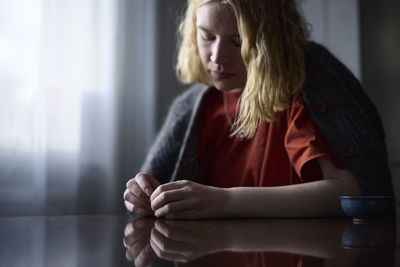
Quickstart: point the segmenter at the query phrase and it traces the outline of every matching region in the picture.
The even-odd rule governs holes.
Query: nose
[[[226,64],[229,60],[229,52],[220,40],[216,41],[215,41],[212,46],[210,58],[210,61],[216,64]]]

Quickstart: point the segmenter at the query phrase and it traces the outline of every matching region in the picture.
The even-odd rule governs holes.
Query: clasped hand
[[[149,174],[143,173],[139,173],[136,177],[128,181],[127,188],[124,193],[125,206],[130,211],[136,214],[146,216],[151,216],[171,218],[183,218],[187,219],[202,218],[214,218],[223,216],[221,206],[226,200],[226,192],[224,189],[203,185],[192,181],[184,180],[177,181],[161,185],[154,177]]]
[[[186,220],[182,221],[176,220],[157,220],[150,218],[139,218],[127,224],[125,229],[123,242],[126,249],[126,256],[129,261],[134,261],[136,266],[145,266],[151,263],[155,255],[166,260],[182,262],[188,262],[205,255],[217,252],[222,249],[221,245],[225,240],[223,228],[220,223],[212,221],[192,221]]]

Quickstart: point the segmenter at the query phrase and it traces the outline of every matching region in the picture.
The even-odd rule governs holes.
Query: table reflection
[[[300,266],[345,266],[399,266],[400,251],[395,249],[395,223],[376,222],[363,224],[354,224],[348,219],[340,219],[270,220],[266,219],[252,220],[157,220],[153,218],[141,218],[125,216],[97,216],[88,216],[0,217],[0,266],[24,267],[29,266],[77,266],[81,267],[94,266],[154,266],[256,266],[281,267]]]
[[[158,220],[151,218],[142,218],[134,220],[126,225],[123,242],[126,249],[126,256],[128,260],[134,262],[136,266],[160,265],[160,262],[155,263],[157,258],[179,263],[185,266],[294,266],[393,266],[393,261],[395,242],[395,223],[378,223],[354,224],[348,220],[198,220],[194,221],[186,220]]]

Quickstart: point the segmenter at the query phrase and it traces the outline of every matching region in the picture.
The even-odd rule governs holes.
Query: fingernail
[[[145,191],[148,196],[152,195],[151,194],[151,190],[148,188],[146,188]]]

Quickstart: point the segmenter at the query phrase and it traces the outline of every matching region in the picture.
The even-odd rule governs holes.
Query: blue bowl
[[[384,220],[393,220],[395,216],[395,209],[394,198],[391,196],[377,195],[372,196],[340,196],[341,206],[343,210],[348,216],[352,217],[354,221]]]
[[[389,222],[376,222],[372,223],[353,223],[347,226],[344,231],[342,235],[341,248],[358,249],[363,249],[370,248],[374,249],[381,248],[390,249],[395,247],[396,243],[396,224]]]

